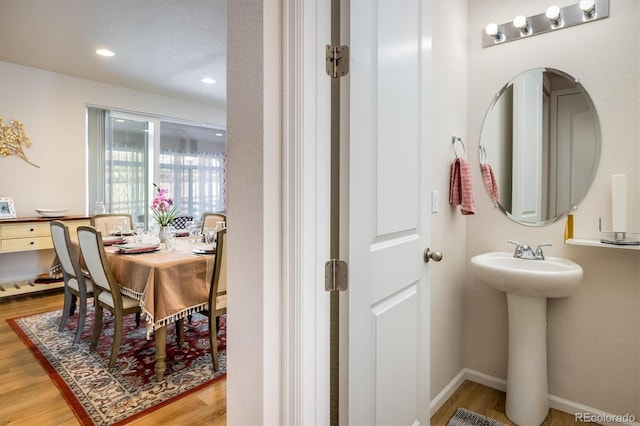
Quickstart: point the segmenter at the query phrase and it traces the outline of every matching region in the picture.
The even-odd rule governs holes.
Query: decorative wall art
[[[8,197],[0,197],[0,219],[11,219],[16,218],[16,213],[14,203],[12,198]]]
[[[29,160],[24,152],[24,147],[31,148],[32,144],[24,129],[24,126],[18,120],[11,120],[7,126],[4,122],[4,118],[0,116],[0,157],[6,157],[10,155],[14,155],[21,158],[30,164],[36,167],[40,167]]]

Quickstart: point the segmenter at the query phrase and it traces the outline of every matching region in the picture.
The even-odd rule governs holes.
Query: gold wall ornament
[[[11,120],[9,125],[5,125],[4,118],[0,115],[0,156],[5,157],[12,155],[19,157],[35,167],[40,167],[29,160],[24,152],[23,147],[31,148],[32,144],[29,138],[24,130],[24,126],[18,120]]]

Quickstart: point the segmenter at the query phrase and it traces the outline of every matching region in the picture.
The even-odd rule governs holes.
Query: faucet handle
[[[535,253],[536,258],[538,258],[542,260],[544,260],[544,254],[542,250],[542,247],[549,247],[553,245],[550,243],[542,243],[538,245],[536,250]]]
[[[507,240],[507,242],[515,245],[516,247],[514,253],[514,257],[518,258],[522,257],[523,251],[523,246],[519,243],[515,241],[511,240]]]

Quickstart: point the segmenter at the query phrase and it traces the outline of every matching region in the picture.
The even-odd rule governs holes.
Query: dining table
[[[167,326],[175,322],[177,326],[182,324],[181,320],[190,315],[208,308],[209,292],[215,259],[214,250],[209,250],[200,242],[190,242],[185,238],[177,238],[175,250],[169,252],[161,242],[157,250],[123,251],[118,244],[105,245],[107,260],[116,279],[120,285],[122,293],[139,301],[147,326],[147,338],[155,335],[156,356],[154,370],[158,383],[164,380],[167,334]],[[178,330],[177,344],[182,345],[183,330]]]

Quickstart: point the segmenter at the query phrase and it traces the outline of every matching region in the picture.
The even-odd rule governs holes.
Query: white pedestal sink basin
[[[502,252],[493,252],[472,257],[471,262],[472,269],[477,277],[486,284],[507,294],[509,336],[506,411],[508,419],[521,426],[539,426],[547,416],[549,408],[548,399],[546,333],[546,298],[566,297],[572,294],[582,281],[583,271],[580,265],[566,259],[551,257],[540,260],[514,258],[512,253]]]

